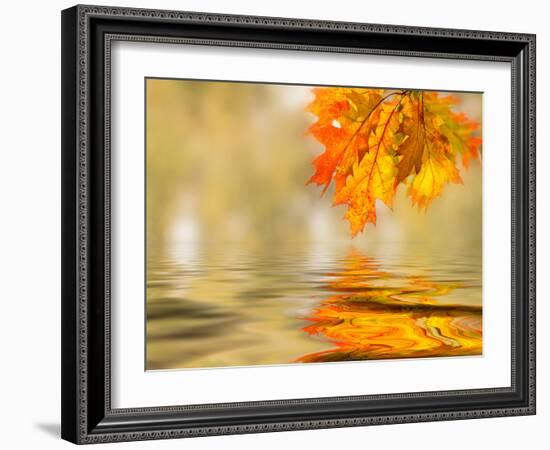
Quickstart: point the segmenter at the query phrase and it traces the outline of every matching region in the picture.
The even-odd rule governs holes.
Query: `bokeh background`
[[[442,195],[424,212],[413,207],[405,194],[406,186],[399,187],[393,211],[381,203],[377,205],[378,225],[367,225],[363,233],[351,239],[344,206],[331,207],[332,187],[323,197],[318,186],[305,184],[312,174],[312,159],[324,149],[306,131],[315,118],[304,109],[313,98],[312,87],[300,86],[182,80],[148,79],[146,84],[147,232],[147,369],[287,363],[308,353],[326,350],[333,344],[324,336],[312,336],[303,330],[321,302],[335,293],[325,287],[334,284],[334,276],[359,265],[361,286],[372,286],[372,269],[392,274],[376,279],[377,285],[408,288],[412,279],[420,277],[452,287],[437,299],[444,304],[481,305],[482,241],[482,169],[477,161],[467,170],[460,169],[464,184],[446,186]],[[479,122],[482,116],[482,94],[452,93],[462,99],[460,109]]]

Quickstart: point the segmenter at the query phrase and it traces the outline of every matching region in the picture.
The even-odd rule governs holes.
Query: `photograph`
[[[432,357],[479,356],[483,354],[482,171],[483,93],[430,91],[404,87],[393,88],[301,85],[189,79],[145,78],[146,231],[146,370],[218,368],[240,366],[322,363]]]

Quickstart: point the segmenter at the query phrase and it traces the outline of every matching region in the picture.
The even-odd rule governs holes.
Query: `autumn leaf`
[[[335,187],[333,204],[348,206],[344,217],[349,221],[352,237],[363,231],[367,223],[376,224],[376,202],[381,201],[391,208],[396,191],[400,184],[406,184],[411,202],[421,208],[427,208],[434,199],[440,196],[446,183],[462,183],[456,161],[459,155],[463,166],[468,167],[471,161],[479,158],[479,151],[482,141],[478,131],[479,125],[457,109],[460,102],[458,98],[433,92],[413,90],[392,90],[345,88],[316,88],[314,92],[315,98],[307,109],[318,118],[308,131],[324,146],[324,152],[313,160],[315,171],[308,183],[322,184],[324,194],[333,180]]]
[[[353,89],[327,89],[321,88],[315,90],[316,98],[310,105],[308,110],[317,116],[319,120],[310,127],[310,132],[319,142],[325,146],[325,151],[313,161],[316,170],[309,182],[324,186],[324,193],[333,179],[339,189],[342,186],[354,162],[361,159],[367,148],[366,136],[370,134],[369,123],[367,119],[381,98],[378,90],[371,90],[368,95],[362,95]]]
[[[395,192],[394,185],[396,170],[392,154],[395,143],[396,133],[400,126],[398,110],[402,99],[398,100],[386,103],[379,108],[380,112],[376,126],[372,128],[368,138],[368,150],[364,155],[362,159],[354,164],[344,186],[336,191],[334,198],[334,204],[348,204],[348,210],[344,216],[350,223],[352,236],[363,230],[367,222],[376,223],[375,201],[380,198],[387,206],[392,207]]]
[[[440,195],[445,184],[450,182],[455,183],[461,183],[462,181],[457,168],[453,162],[447,158],[442,150],[437,148],[437,144],[428,144],[428,147],[424,153],[424,158],[419,172],[413,179],[408,191],[413,203],[421,208],[425,208],[436,198]]]
[[[420,173],[426,140],[426,130],[424,116],[423,97],[415,92],[415,95],[409,95],[403,103],[403,118],[400,131],[404,136],[403,141],[396,152],[401,158],[397,164],[398,173],[396,182],[399,183],[406,179],[414,169],[415,173]]]

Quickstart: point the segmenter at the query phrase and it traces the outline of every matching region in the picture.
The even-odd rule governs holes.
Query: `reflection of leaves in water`
[[[482,308],[478,306],[437,303],[438,298],[461,286],[457,283],[449,284],[435,283],[421,277],[410,277],[408,285],[401,287],[386,286],[384,281],[391,280],[392,275],[381,271],[375,261],[353,253],[342,272],[331,274],[335,279],[325,289],[342,293],[326,298],[313,313],[307,320],[313,323],[303,330],[312,335],[321,335],[329,339],[336,347],[323,351],[304,355],[298,358],[297,362],[317,362],[418,357],[480,355],[482,348]]]

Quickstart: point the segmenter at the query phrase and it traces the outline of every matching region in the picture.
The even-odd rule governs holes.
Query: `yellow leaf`
[[[432,201],[440,195],[445,184],[449,182],[456,183],[463,183],[455,164],[446,157],[441,151],[433,148],[433,146],[428,146],[420,171],[414,178],[409,188],[409,194],[414,204],[421,208],[427,208]]]

